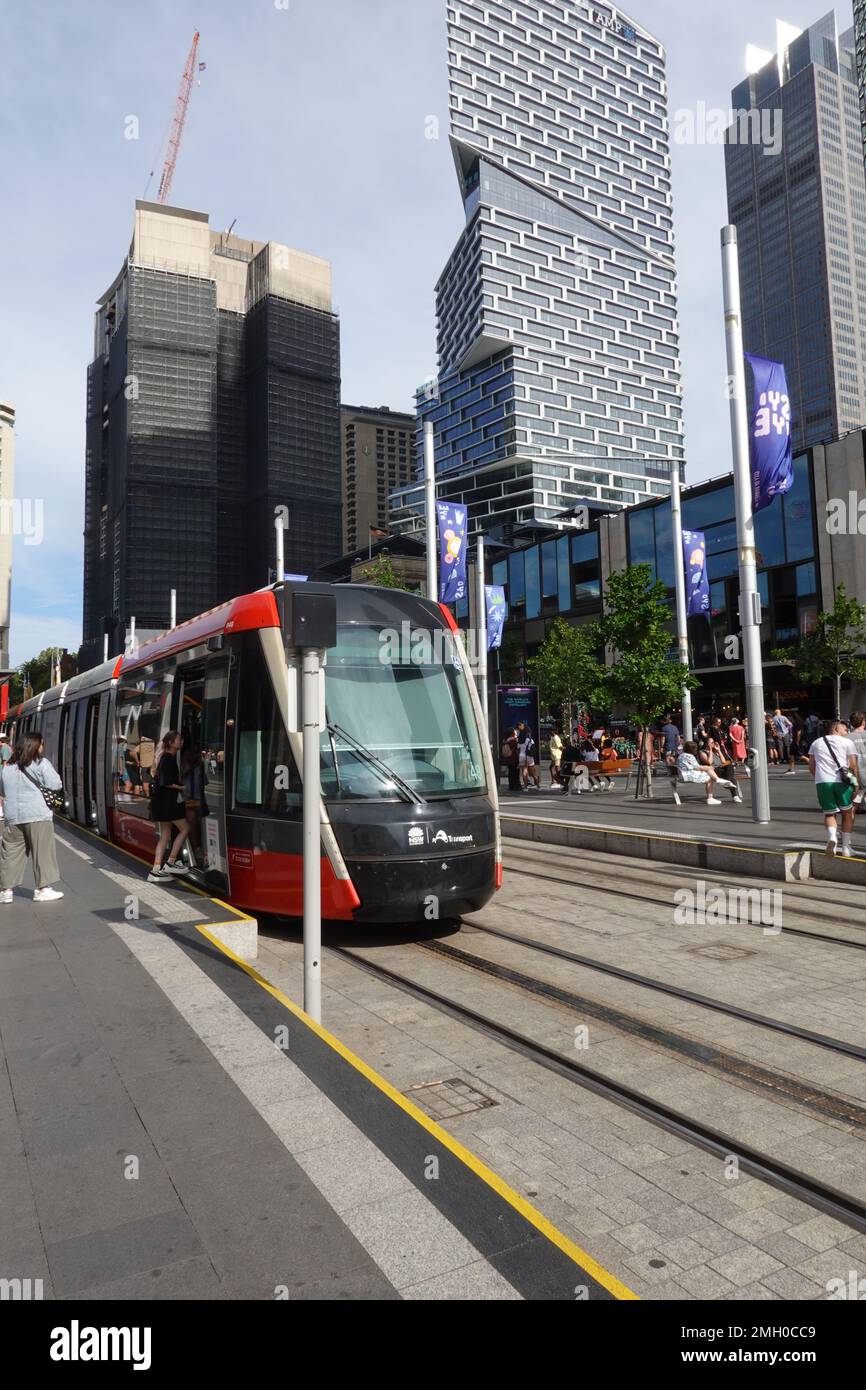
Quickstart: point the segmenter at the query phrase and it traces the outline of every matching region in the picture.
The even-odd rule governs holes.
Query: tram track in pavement
[[[328,945],[325,951],[413,997],[589,1091],[639,1115],[663,1129],[724,1160],[737,1159],[741,1170],[866,1234],[866,1204],[796,1168],[744,1144],[716,1128],[700,1122],[529,1037],[492,1018],[347,947]],[[772,1089],[774,1095],[818,1111],[826,1119],[839,1119],[820,1106],[821,1096],[835,1104],[845,1104],[841,1099],[808,1087],[813,1093],[813,1104],[794,1096],[792,1088],[803,1084],[763,1068],[768,1077],[775,1077],[779,1084]],[[866,1110],[849,1102],[846,1125],[866,1128]],[[419,948],[445,956],[438,943],[415,943]],[[743,1079],[729,1069],[726,1073],[729,1080]]]
[[[536,868],[521,868],[506,860],[504,864],[505,872],[509,875],[536,879],[541,882],[551,883],[562,889],[572,887],[604,897],[609,901],[612,896],[642,903],[665,904],[666,900],[650,892],[638,893],[622,887],[619,880],[614,890],[609,883],[601,884],[591,879],[575,876],[570,862],[568,866],[568,877],[543,873]],[[783,925],[777,934],[791,936],[859,950],[866,950],[866,940],[855,940]],[[809,919],[838,920],[838,907],[834,918],[824,913],[817,913],[810,909],[790,905],[785,908],[785,915]],[[703,871],[690,867],[678,870],[680,885],[699,881]],[[756,927],[766,930],[766,924],[748,921],[725,924],[737,926]],[[648,860],[644,872],[651,867],[653,873],[659,872],[659,866]],[[784,892],[785,884],[772,884],[771,887]],[[663,876],[668,878],[676,876],[668,869]],[[854,906],[843,902],[842,908]],[[618,872],[622,872],[621,866],[617,866]],[[624,882],[633,882],[629,877]],[[509,847],[505,854],[512,852]],[[830,902],[826,898],[820,902]],[[852,930],[859,930],[852,925]],[[693,877],[686,878],[687,873]]]

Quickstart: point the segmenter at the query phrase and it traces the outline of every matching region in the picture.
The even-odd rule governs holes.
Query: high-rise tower
[[[209,230],[207,214],[138,201],[132,245],[120,273],[98,303],[93,361],[88,372],[84,585],[84,661],[89,666],[102,658],[104,634],[113,653],[121,649],[131,616],[140,631],[166,627],[170,588],[177,588],[178,618],[185,619],[241,592],[266,585],[275,560],[274,508],[287,507],[286,568],[308,574],[341,551],[340,388],[339,323],[332,311],[329,263],[273,242],[254,242]]]
[[[508,520],[549,520],[582,497],[621,506],[669,490],[672,463],[683,458],[680,385],[664,51],[654,36],[606,4],[572,6],[552,0],[449,0],[448,11],[451,142],[467,224],[437,285],[439,382],[419,394],[419,419],[434,421],[440,495],[461,497],[484,528]],[[396,498],[395,519],[405,519],[414,498]]]
[[[866,425],[866,186],[852,28],[839,35],[833,10],[803,32],[781,24],[777,53],[755,51],[755,70],[732,91],[732,105],[738,116],[725,148],[729,219],[738,229],[744,346],[748,351],[784,362],[792,401],[792,432],[796,451]],[[769,144],[760,137],[773,120],[781,131],[781,141]]]

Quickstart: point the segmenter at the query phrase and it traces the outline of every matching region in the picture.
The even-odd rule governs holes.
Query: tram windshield
[[[322,734],[323,790],[328,799],[378,798],[401,795],[398,785],[390,789],[377,768],[352,745],[361,744],[413,791],[426,798],[477,792],[486,786],[480,738],[467,686],[468,678],[450,632],[410,629],[407,623],[398,631],[342,623],[337,629],[337,646],[328,652],[326,667],[326,700],[329,731]]]

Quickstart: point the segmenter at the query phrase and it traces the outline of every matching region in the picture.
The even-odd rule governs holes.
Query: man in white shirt
[[[793,747],[792,743],[793,725],[790,719],[777,708],[772,717],[772,724],[780,763],[787,760],[789,765],[787,775],[795,775],[795,769]]]
[[[809,765],[814,778],[819,804],[824,812],[827,835],[826,854],[836,855],[838,845],[837,814],[841,814],[842,826],[842,857],[852,857],[851,836],[854,815],[853,800],[855,789],[860,785],[856,745],[847,736],[847,724],[839,720],[830,720],[827,726],[827,733],[815,739],[810,748]]]
[[[850,740],[854,745],[857,757],[861,792],[855,794],[855,804],[862,800],[862,793],[866,788],[866,714],[855,710],[849,717]]]

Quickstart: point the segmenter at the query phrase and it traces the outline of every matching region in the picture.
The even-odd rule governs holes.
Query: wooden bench
[[[564,785],[565,794],[578,795],[589,789],[591,776],[614,777],[626,774],[626,791],[630,784],[634,759],[613,759],[591,763],[577,762],[568,765],[573,769],[569,774],[560,773],[560,785]],[[573,780],[575,786],[570,786]]]

